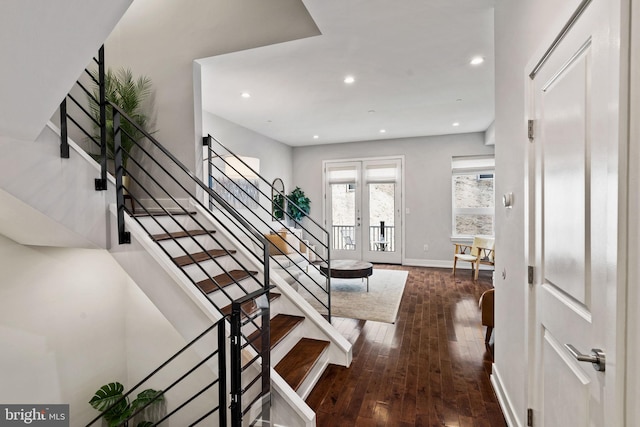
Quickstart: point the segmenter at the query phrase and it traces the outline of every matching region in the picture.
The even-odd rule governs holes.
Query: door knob
[[[600,349],[592,349],[590,354],[588,355],[583,354],[579,351],[571,344],[565,344],[565,346],[574,357],[579,361],[584,362],[588,362],[592,363],[593,368],[597,371],[604,372],[606,367],[606,357],[604,352]]]

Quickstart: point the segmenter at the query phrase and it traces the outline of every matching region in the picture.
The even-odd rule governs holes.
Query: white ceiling
[[[323,35],[274,45],[202,59],[203,110],[292,146],[484,131],[494,120],[494,89],[493,0],[302,0]],[[484,56],[485,62],[477,67],[468,64],[474,56]],[[355,77],[355,83],[348,85],[342,81],[347,74]],[[251,93],[248,99],[240,97],[242,92]]]

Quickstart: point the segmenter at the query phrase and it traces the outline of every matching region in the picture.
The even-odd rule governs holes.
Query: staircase
[[[51,66],[35,76],[23,70],[44,70],[38,65],[15,61],[15,76],[28,74],[28,84],[9,83],[16,89],[5,103],[0,128],[5,155],[0,163],[6,172],[0,178],[2,203],[11,199],[11,211],[29,213],[30,221],[43,232],[22,234],[6,225],[4,233],[25,244],[96,248],[106,248],[177,330],[202,357],[202,361],[218,378],[218,383],[226,383],[229,374],[208,362],[212,356],[224,361],[227,348],[236,349],[243,374],[238,388],[246,389],[267,379],[271,390],[247,390],[222,392],[221,412],[241,412],[241,425],[258,420],[266,421],[253,405],[263,396],[269,399],[272,424],[312,426],[316,417],[304,401],[328,363],[348,366],[351,361],[351,345],[282,278],[273,273],[262,234],[273,230],[254,225],[254,220],[237,215],[238,211],[228,206],[149,135],[127,170],[117,158],[115,175],[107,175],[104,147],[89,152],[102,155],[99,165],[65,133],[72,123],[61,120],[60,128],[50,123],[43,127],[63,93],[77,74],[78,66],[111,30],[131,0],[123,0],[107,5],[91,0],[85,8],[85,2],[65,1],[47,12],[50,23],[67,22],[63,40],[40,43],[42,51],[27,51],[36,59],[57,57],[48,62],[60,72],[51,74]],[[219,337],[228,338],[235,324],[243,326],[235,343],[216,344],[214,352],[200,341],[205,332],[217,329]],[[50,180],[46,183],[15,179],[29,176],[32,167]],[[74,20],[64,17],[54,18],[54,12],[65,13],[75,9]],[[85,42],[81,49],[69,49],[70,40],[75,47],[80,32]],[[48,38],[53,32],[39,26],[39,37]],[[96,24],[91,18],[99,10],[105,23]],[[62,137],[59,149],[51,144],[56,133]],[[8,20],[22,27],[24,22],[7,13]],[[26,99],[24,89],[34,84],[43,90],[30,91]],[[255,302],[267,291],[269,304]],[[132,177],[131,187],[123,182],[124,172]],[[99,57],[95,62],[103,67],[105,63]],[[86,117],[77,121],[81,124],[90,122]],[[88,136],[93,131],[84,129],[80,132]],[[301,270],[298,277],[310,276]],[[129,120],[121,113],[119,120]],[[203,194],[210,200],[201,202]],[[102,98],[98,103],[108,107]],[[328,251],[318,255],[328,257]]]
[[[187,305],[172,298],[168,302],[163,296],[167,280],[155,277],[145,281],[150,260],[144,262],[130,257],[131,250],[137,253],[139,244],[147,247],[146,255],[152,254],[156,262],[177,278],[178,283],[214,318],[230,316],[232,312],[231,301],[262,289],[261,279],[264,272],[261,265],[255,261],[251,263],[252,255],[246,247],[234,240],[225,228],[216,223],[216,219],[201,207],[196,206],[191,210],[157,214],[153,213],[134,214],[125,218],[131,234],[131,244],[119,246],[114,255],[140,286],[169,318],[176,307]],[[349,364],[350,349],[325,320],[312,308],[279,276],[274,276],[271,282],[276,286],[269,294],[271,319],[268,328],[271,366],[275,366],[271,373],[271,377],[281,377],[282,381],[274,381],[275,391],[273,420],[278,421],[278,406],[295,403],[298,421],[294,423],[290,415],[279,421],[286,425],[314,425],[314,418],[304,401],[329,363]],[[254,356],[262,351],[261,322],[248,322],[243,333],[246,344],[242,350]],[[258,312],[259,306],[254,298],[242,304],[243,319]],[[196,322],[197,326],[190,325],[182,332],[185,336],[202,327],[204,322]],[[185,323],[185,317],[171,321],[175,324]],[[143,263],[146,271],[138,271]]]
[[[303,268],[286,278],[275,274],[265,233],[277,232],[270,223],[272,196],[276,190],[262,177],[258,177],[270,187],[266,193],[256,186],[258,209],[235,209],[234,202],[209,188],[149,134],[139,129],[144,136],[127,154],[128,164],[123,164],[123,138],[129,137],[120,124],[124,122],[136,126],[119,107],[101,100],[95,100],[110,110],[113,118],[113,151],[115,155],[115,177],[107,176],[105,138],[94,138],[101,161],[100,177],[95,180],[96,191],[114,191],[116,203],[109,207],[111,254],[186,340],[224,318],[227,331],[231,333],[230,351],[231,368],[219,378],[230,377],[230,411],[233,425],[252,423],[315,426],[315,415],[304,401],[330,362],[348,367],[351,360],[351,346],[323,317],[304,300],[290,284],[304,286],[319,299],[324,298],[330,317],[330,299],[327,283]],[[311,219],[311,226],[320,227],[320,233],[298,222],[293,223],[305,232],[305,240],[291,246],[299,256],[303,244],[321,261],[328,263],[328,233]],[[66,125],[80,123],[65,106],[62,110],[61,154],[69,151]],[[243,161],[216,141],[218,151],[210,155],[225,163],[230,156]],[[196,350],[203,358],[210,357],[210,350],[196,344]],[[227,179],[221,170],[210,179]],[[101,54],[96,61],[104,70]],[[319,268],[311,263],[308,268]],[[213,138],[207,137],[210,146]]]

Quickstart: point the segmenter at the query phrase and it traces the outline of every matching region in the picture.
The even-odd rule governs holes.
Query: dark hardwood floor
[[[408,270],[409,273],[396,324],[391,324],[334,317],[333,324],[353,345],[353,361],[349,369],[331,364],[306,401],[317,414],[317,426],[421,426],[500,427],[506,425],[489,380],[491,369],[491,355],[485,348],[484,329],[481,325],[478,300],[483,291],[490,288],[491,273],[482,271],[478,282],[474,283],[469,270],[459,270],[455,278],[445,269],[376,265],[375,268]]]

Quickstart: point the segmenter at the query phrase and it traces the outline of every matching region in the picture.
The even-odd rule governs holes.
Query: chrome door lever
[[[578,361],[583,362],[588,362],[592,363],[593,368],[597,371],[604,372],[606,367],[606,356],[603,350],[599,349],[592,349],[590,354],[588,355],[583,354],[578,350],[571,344],[565,344],[565,346],[569,351]]]

